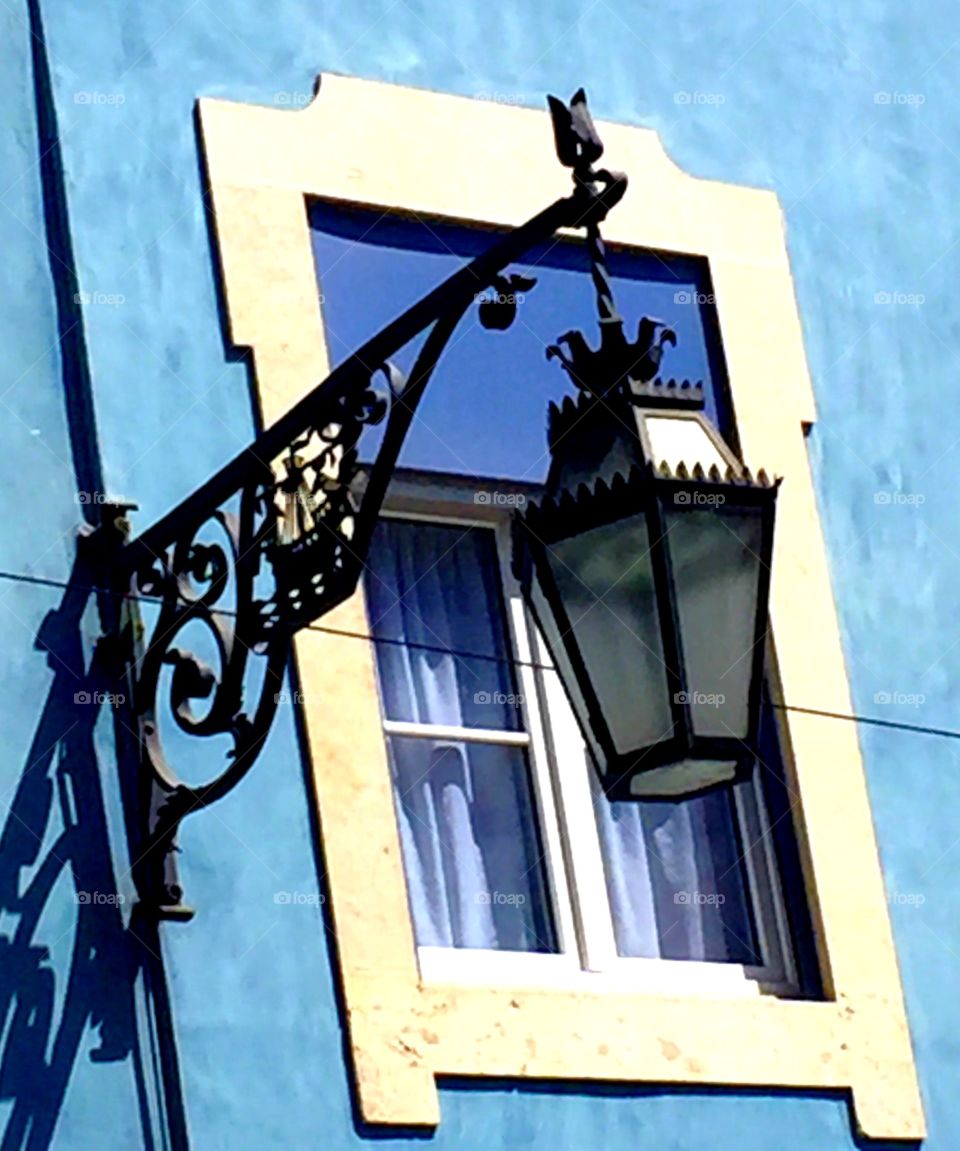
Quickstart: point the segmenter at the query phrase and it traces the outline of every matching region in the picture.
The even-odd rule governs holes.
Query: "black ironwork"
[[[548,358],[556,358],[578,388],[594,396],[603,397],[629,393],[634,386],[648,383],[657,376],[665,345],[676,345],[676,334],[660,321],[646,316],[640,320],[636,340],[629,341],[624,332],[624,322],[616,308],[611,278],[607,267],[606,250],[599,229],[603,216],[594,212],[585,222],[587,245],[596,297],[600,331],[600,345],[592,349],[581,332],[573,330],[566,333],[547,349]],[[600,188],[616,204],[626,192],[627,176],[594,167],[604,151],[590,115],[584,91],[580,88],[567,106],[554,97],[548,97],[553,122],[558,159],[572,169],[575,185],[589,196],[597,195]]]
[[[139,732],[144,782],[144,847],[137,873],[141,897],[163,917],[189,918],[175,866],[176,835],[182,817],[217,801],[235,787],[255,763],[274,718],[294,633],[349,597],[357,585],[386,490],[421,397],[456,326],[475,303],[483,326],[500,331],[512,324],[520,297],[537,282],[506,270],[559,229],[585,227],[601,315],[601,350],[588,356],[571,332],[564,339],[572,354],[552,349],[579,385],[600,395],[627,380],[647,380],[671,334],[654,321],[642,321],[638,344],[626,342],[615,308],[598,225],[626,191],[626,176],[593,167],[603,151],[581,89],[567,106],[550,97],[558,158],[573,170],[574,190],[498,240],[372,338],[200,489],[125,547],[112,569],[127,600],[121,632],[132,699],[132,718]],[[157,720],[162,691],[178,728],[188,736],[228,738],[227,765],[205,785],[187,785],[168,764]],[[384,440],[360,490],[357,445],[363,429],[385,421]],[[428,333],[407,379],[391,363],[391,358],[423,332]],[[196,654],[198,628],[215,654],[212,665]],[[152,609],[157,616],[148,630],[144,619]],[[142,608],[142,600],[157,601],[155,609]]]
[[[547,356],[557,355],[581,394],[549,406],[547,436],[551,460],[544,499],[530,501],[514,515],[514,570],[564,683],[607,795],[614,800],[695,793],[695,764],[735,765],[730,774],[702,772],[702,789],[747,774],[754,764],[764,667],[769,581],[777,485],[761,471],[755,479],[722,442],[703,416],[705,401],[703,384],[655,378],[666,345],[677,343],[674,333],[659,321],[643,318],[635,345],[626,343],[605,270],[603,246],[594,245],[591,250],[601,332],[600,348],[590,349],[581,333],[571,331],[559,341],[571,349],[570,357],[554,346]],[[654,742],[618,750],[582,651],[576,621],[570,618],[551,558],[559,543],[612,524],[631,521],[644,524],[644,543],[636,562],[648,555],[653,588],[664,697],[669,702],[670,724]],[[751,634],[744,637],[744,660],[751,672],[747,731],[707,737],[695,729],[690,698],[699,687],[690,683],[678,607],[679,596],[671,559],[669,516],[707,505],[720,516],[748,512],[757,516],[760,533],[756,607]],[[675,471],[654,456],[645,427],[646,412],[695,422],[712,454],[726,461],[725,467],[678,464]]]
[[[670,797],[693,793],[746,774],[754,763],[764,666],[770,562],[777,486],[762,472],[754,479],[705,420],[703,385],[658,378],[666,347],[677,345],[676,333],[659,319],[642,317],[634,341],[628,339],[616,305],[598,218],[584,222],[600,331],[599,345],[592,348],[581,331],[568,331],[546,350],[548,359],[556,358],[580,392],[548,410],[549,471],[544,499],[530,501],[514,515],[514,570],[557,667],[607,795],[612,799]],[[691,704],[690,659],[683,640],[703,643],[704,637],[682,636],[678,588],[669,534],[677,513],[708,505],[720,516],[751,515],[759,533],[754,618],[742,639],[750,675],[746,715],[736,715],[742,730],[708,735],[698,728]],[[655,638],[661,683],[654,688],[669,710],[667,730],[649,739],[612,730],[596,684],[610,667],[611,646],[589,656],[564,594],[577,604],[587,579],[567,564],[560,564],[567,592],[560,589],[554,557],[561,544],[615,523],[643,539],[633,566],[645,559],[653,592],[651,638]],[[572,169],[576,187],[587,190],[603,188],[619,200],[626,188],[626,177],[596,167],[603,150],[581,89],[568,105],[549,97],[559,161]],[[680,465],[675,472],[653,456],[646,420],[647,413],[695,422],[710,456],[725,460],[725,468]],[[589,565],[589,550],[570,563]],[[655,651],[634,634],[638,647]]]
[[[606,794],[611,800],[687,796],[701,789],[689,785],[677,792],[659,782],[642,789],[655,770],[688,761],[734,763],[733,772],[702,788],[748,776],[754,765],[759,731],[767,632],[767,612],[776,500],[779,483],[761,470],[755,477],[746,468],[654,465],[641,459],[636,465],[572,490],[565,487],[539,501],[530,501],[514,517],[514,572],[557,666],[571,667],[583,705],[572,699]],[[662,672],[671,715],[670,727],[646,747],[618,751],[580,648],[577,620],[570,618],[550,557],[559,542],[634,517],[644,520],[662,652]],[[709,505],[717,515],[750,511],[757,516],[760,528],[756,608],[742,656],[750,668],[749,725],[743,734],[705,735],[697,731],[691,709],[700,685],[692,681],[684,649],[676,575],[670,553],[668,511],[690,510]],[[543,599],[531,594],[535,582]]]

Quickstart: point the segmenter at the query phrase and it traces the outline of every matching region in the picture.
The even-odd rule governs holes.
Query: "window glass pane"
[[[541,952],[554,952],[556,946],[526,754],[521,747],[390,736],[389,743],[396,808],[417,945]]]
[[[593,341],[597,320],[593,295],[587,288],[590,266],[586,247],[581,238],[553,237],[525,255],[510,271],[533,274],[538,283],[520,302],[518,322],[506,337],[492,337],[470,313],[450,342],[423,397],[400,458],[401,466],[473,476],[494,476],[536,482],[545,479],[550,459],[544,445],[543,422],[548,403],[569,394],[568,377],[542,352],[563,330],[580,329]],[[492,243],[496,234],[486,229],[315,200],[310,205],[311,230],[330,363],[339,364],[397,315]],[[669,349],[664,365],[666,375],[705,382],[707,413],[726,432],[730,421],[725,370],[708,261],[666,252],[610,249],[606,256],[627,335],[633,340],[640,316],[657,316],[678,333],[678,345]],[[385,429],[383,423],[366,433],[360,445],[361,460],[373,459]],[[414,340],[390,358],[402,370],[409,373],[421,344]]]
[[[494,532],[483,528],[381,519],[374,535],[365,583],[372,632],[377,639],[376,652],[384,713],[389,720],[511,730],[522,729],[522,716],[511,663]]]
[[[763,965],[758,951],[732,789],[725,787],[682,802],[608,802],[591,772],[606,879],[618,951],[621,956]]]

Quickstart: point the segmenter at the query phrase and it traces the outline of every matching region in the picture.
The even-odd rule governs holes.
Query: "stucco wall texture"
[[[332,71],[531,106],[585,84],[597,115],[657,129],[676,163],[696,175],[772,188],[781,196],[819,411],[810,441],[857,712],[883,719],[953,729],[960,642],[949,625],[960,607],[960,525],[952,476],[960,447],[960,420],[950,391],[960,355],[953,282],[960,255],[960,220],[953,193],[960,176],[960,117],[951,88],[960,52],[960,27],[950,4],[866,0],[840,8],[824,0],[723,5],[714,0],[445,4],[433,1],[167,0],[154,4],[11,0],[0,8],[0,229],[7,287],[0,299],[0,448],[6,463],[0,568],[62,581],[72,562],[71,526],[83,518],[76,429],[92,432],[62,340],[72,319],[85,337],[104,489],[136,500],[143,528],[248,441],[255,425],[245,366],[224,346],[192,109],[200,95],[295,107],[309,100],[316,73]],[[352,1112],[327,928],[316,905],[277,906],[276,891],[316,890],[319,864],[292,712],[282,711],[259,766],[235,794],[184,828],[182,870],[197,919],[162,931],[191,1147],[196,1149],[358,1147],[375,1138],[397,1148],[424,1146],[414,1134],[362,1131]],[[960,890],[955,882],[960,767],[955,740],[863,726],[861,736],[933,1151],[960,1146],[960,1108],[954,1087],[960,1056]],[[855,1145],[843,1100],[786,1093],[610,1089],[586,1091],[459,1082],[442,1086],[443,1121],[429,1143],[441,1151],[508,1148],[842,1151]],[[3,1148],[176,1147],[179,1136],[134,1058],[91,1062],[97,1011],[57,1050],[76,964],[75,895],[52,882],[31,939],[48,948],[57,986],[45,1059],[63,1079],[29,1118],[14,1075],[0,1078]],[[1,585],[3,757],[0,772],[4,828],[38,804],[9,811],[33,763],[46,772],[43,710],[55,672],[33,640],[58,591],[5,581]],[[42,161],[34,74],[39,48],[51,73],[72,252],[51,244],[43,181],[60,175]],[[108,732],[89,733],[100,752],[102,833],[122,892],[125,864]],[[58,835],[54,816],[33,826],[2,874],[22,887]],[[75,267],[79,309],[65,318],[61,297]],[[634,173],[631,194],[642,195],[642,173]]]

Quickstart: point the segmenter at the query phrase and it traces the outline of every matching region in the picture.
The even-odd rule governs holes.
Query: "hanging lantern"
[[[548,433],[552,462],[546,497],[516,515],[513,566],[575,713],[607,794],[613,799],[687,796],[739,778],[752,766],[760,712],[777,484],[744,468],[705,417],[702,387],[634,381],[604,396],[587,393],[551,408]]]

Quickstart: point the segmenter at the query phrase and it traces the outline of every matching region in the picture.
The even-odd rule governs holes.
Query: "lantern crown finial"
[[[651,317],[643,317],[638,324],[636,340],[631,341],[624,335],[622,319],[618,316],[604,317],[601,310],[601,338],[599,347],[591,348],[582,333],[575,330],[567,332],[545,350],[548,359],[557,358],[572,381],[580,390],[599,397],[605,397],[619,391],[628,395],[656,379],[667,346],[677,346],[676,333],[662,321]]]
[[[547,359],[556,358],[578,389],[598,397],[611,397],[618,393],[629,396],[637,387],[645,385],[657,377],[666,346],[677,346],[676,333],[661,320],[645,316],[639,321],[636,338],[631,341],[625,336],[622,316],[618,314],[599,225],[627,191],[627,176],[594,167],[604,152],[603,145],[588,109],[586,94],[581,87],[566,105],[555,96],[547,97],[553,123],[556,151],[560,163],[572,169],[576,197],[583,201],[580,221],[585,228],[600,328],[600,347],[592,348],[581,331],[569,330],[547,348]]]

